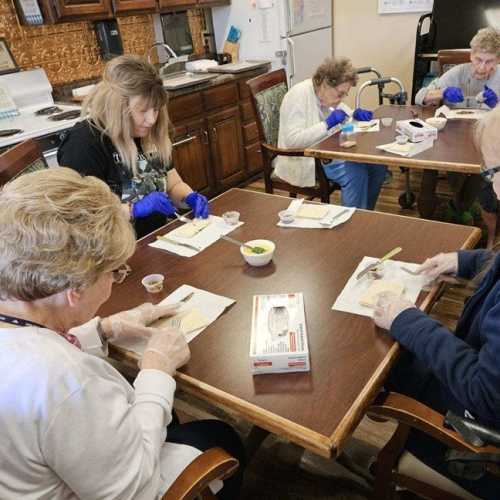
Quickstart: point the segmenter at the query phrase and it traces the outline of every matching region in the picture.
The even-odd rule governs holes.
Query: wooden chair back
[[[264,177],[266,193],[272,193],[277,189],[288,191],[291,197],[296,197],[298,193],[311,198],[320,198],[322,202],[329,203],[330,195],[334,190],[340,188],[337,184],[329,182],[324,172],[321,162],[315,158],[316,187],[304,187],[294,186],[280,179],[276,179],[273,175],[273,160],[278,156],[304,156],[304,149],[282,149],[277,147],[278,141],[280,109],[283,99],[288,90],[286,74],[283,68],[256,77],[247,81],[251,96],[251,100],[254,112],[257,119],[257,125],[261,142],[264,167]]]
[[[442,50],[439,50],[437,54],[437,58],[439,70],[439,74],[441,75],[447,71],[452,67],[456,65],[470,62],[470,49],[446,49]]]
[[[44,157],[41,149],[38,143],[33,139],[29,139],[14,146],[0,155],[0,186],[10,181],[23,174],[47,168],[49,167]]]
[[[182,473],[174,482],[162,498],[162,500],[193,500],[197,499],[208,500],[216,500],[208,485],[215,479],[223,480],[233,474],[239,466],[238,460],[230,455],[224,450],[220,448],[212,448],[197,457]]]

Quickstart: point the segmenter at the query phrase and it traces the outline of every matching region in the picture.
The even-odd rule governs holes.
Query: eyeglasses
[[[123,265],[116,269],[112,271],[112,275],[114,283],[120,284],[123,283],[126,278],[132,271],[131,267],[127,264],[123,264]]]
[[[500,172],[500,166],[496,166],[481,171],[480,174],[483,178],[490,182],[492,182],[494,177],[497,172]]]

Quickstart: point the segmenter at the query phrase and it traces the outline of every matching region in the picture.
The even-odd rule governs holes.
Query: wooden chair
[[[398,424],[396,431],[386,445],[380,452],[377,459],[375,485],[373,498],[378,500],[393,499],[396,486],[406,489],[424,498],[432,500],[443,500],[476,499],[476,497],[467,492],[457,484],[428,467],[407,451],[403,450],[411,428],[417,429],[440,441],[450,448],[460,451],[472,452],[476,454],[483,453],[500,453],[500,449],[494,446],[475,447],[468,443],[456,432],[443,426],[444,417],[423,404],[409,397],[396,393],[387,393],[372,405],[367,412],[369,416],[377,418],[395,420]]]
[[[39,144],[33,139],[29,139],[12,147],[0,155],[0,186],[14,179],[20,175],[31,172],[48,168],[47,163],[43,155]]]
[[[437,54],[437,59],[440,76],[447,71],[452,67],[456,65],[470,62],[470,49],[445,49],[443,50],[439,50]]]
[[[332,183],[327,179],[320,161],[315,158],[316,186],[312,187],[303,187],[295,186],[274,176],[272,162],[278,156],[290,156],[297,157],[304,156],[304,149],[281,149],[277,147],[279,126],[279,113],[282,101],[288,90],[285,70],[281,69],[255,77],[247,82],[251,95],[251,99],[257,122],[261,143],[264,165],[264,178],[266,192],[272,194],[275,189],[288,191],[291,197],[296,197],[298,193],[311,198],[320,198],[322,202],[329,203],[330,195],[334,190],[339,188],[338,184]]]
[[[212,448],[197,457],[182,473],[174,482],[162,498],[162,500],[216,500],[216,496],[214,496],[208,486],[210,482],[216,479],[222,480],[231,476],[236,470],[239,465],[239,461],[220,448]]]

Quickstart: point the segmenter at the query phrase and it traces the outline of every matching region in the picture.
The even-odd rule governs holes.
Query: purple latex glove
[[[194,191],[187,195],[184,201],[193,211],[195,218],[201,218],[205,219],[208,218],[209,212],[208,201],[206,197]]]
[[[343,110],[339,109],[334,109],[326,119],[327,128],[329,129],[343,122],[348,116]]]
[[[176,209],[169,197],[163,192],[152,192],[133,204],[132,209],[132,216],[136,219],[144,218],[154,213],[159,213],[168,216],[174,215]]]
[[[444,90],[443,95],[443,99],[451,103],[457,103],[462,102],[464,101],[464,97],[461,89],[457,87],[448,87]]]
[[[353,113],[353,118],[358,121],[368,121],[372,120],[373,116],[373,112],[361,108],[357,108]]]
[[[484,103],[491,108],[497,107],[496,106],[498,102],[498,97],[497,95],[492,89],[485,85],[484,88],[483,95]]]

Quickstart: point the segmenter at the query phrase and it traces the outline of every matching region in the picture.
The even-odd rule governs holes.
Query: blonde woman
[[[175,383],[173,376],[177,368],[188,361],[190,353],[183,335],[175,330],[161,330],[146,326],[160,316],[171,314],[176,308],[146,304],[103,319],[93,316],[109,295],[114,282],[123,280],[122,266],[135,250],[135,239],[133,230],[117,198],[103,182],[93,177],[83,177],[66,167],[23,175],[0,190],[0,415],[0,498],[32,500],[120,499],[151,500],[159,497],[191,461],[205,449],[219,445],[243,461],[244,454],[240,440],[232,428],[220,421],[202,421],[171,425]],[[139,373],[132,386],[102,357],[107,351],[107,340],[133,336],[146,338],[147,342]],[[235,479],[226,480],[218,498],[237,499],[242,469]]]
[[[432,279],[439,279],[439,275],[450,274],[473,280],[477,285],[476,291],[467,301],[454,333],[415,307],[411,302],[396,296],[381,297],[374,313],[374,321],[379,327],[383,328],[407,350],[391,373],[386,388],[412,396],[443,414],[450,410],[459,415],[472,418],[500,432],[500,365],[498,358],[500,351],[500,254],[484,250],[474,250],[440,254],[425,261],[421,267],[421,273]],[[497,499],[500,488],[500,478],[486,472],[476,480],[451,475],[445,463],[446,447],[428,436],[414,431],[406,444],[407,449],[428,465],[449,477],[476,496],[487,499]],[[479,123],[476,133],[476,141],[485,165],[483,173],[490,180],[496,197],[500,200],[500,108],[496,108]]]
[[[154,67],[138,56],[124,55],[113,59],[106,66],[103,77],[83,103],[82,115],[85,119],[75,125],[61,145],[58,152],[58,161],[60,165],[72,168],[84,175],[92,175],[104,181],[124,202],[123,208],[134,221],[137,236],[141,237],[165,224],[165,217],[174,215],[176,208],[185,204],[192,209],[195,217],[208,218],[208,203],[206,197],[194,191],[181,179],[172,162],[172,146],[168,133],[167,93]]]

